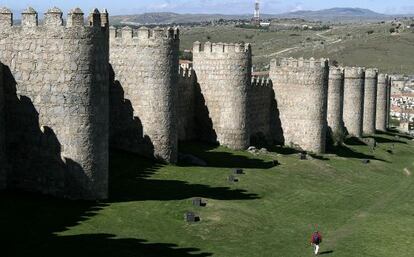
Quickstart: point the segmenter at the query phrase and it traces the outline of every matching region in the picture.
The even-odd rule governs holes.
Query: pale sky
[[[95,7],[100,9],[107,8],[111,15],[122,14],[135,14],[147,12],[167,12],[190,13],[210,13],[233,14],[245,14],[253,12],[254,0],[0,0],[0,6],[6,6],[16,12],[19,12],[29,6],[34,7],[38,12],[43,13],[49,8],[55,6],[59,7],[65,12],[74,7],[79,7],[86,13]],[[262,9],[261,12],[270,14],[287,12],[301,10],[315,10],[336,7],[354,7],[367,8],[381,13],[392,14],[397,14],[414,13],[414,0],[395,0],[391,1],[387,0],[314,0],[261,0]]]

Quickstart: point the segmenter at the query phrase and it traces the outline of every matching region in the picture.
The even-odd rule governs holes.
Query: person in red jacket
[[[316,231],[312,234],[310,242],[313,247],[314,247],[314,254],[317,255],[318,255],[319,249],[320,248],[319,246],[322,241],[322,235],[318,232],[320,231]]]

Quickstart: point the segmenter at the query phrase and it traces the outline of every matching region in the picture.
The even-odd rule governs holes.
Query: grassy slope
[[[313,224],[318,224],[325,237],[321,251],[333,251],[326,256],[400,256],[410,256],[414,250],[412,229],[414,225],[414,178],[405,174],[404,167],[414,173],[414,142],[402,138],[398,140],[392,137],[381,135],[376,139],[381,145],[372,155],[368,146],[354,145],[341,149],[336,156],[328,155],[307,161],[299,161],[296,154],[291,154],[285,149],[278,149],[270,155],[254,156],[245,152],[235,152],[222,148],[213,148],[190,145],[183,146],[183,151],[193,153],[208,161],[210,167],[186,167],[158,165],[128,154],[114,153],[111,157],[111,199],[105,203],[67,202],[44,198],[23,196],[12,194],[0,195],[0,224],[2,231],[0,239],[6,250],[13,249],[7,256],[124,256],[237,256],[241,257],[268,256],[313,256],[307,242]],[[238,183],[231,184],[226,181],[231,167],[244,167],[246,175],[240,175]],[[189,225],[183,221],[183,213],[187,210],[194,210],[201,216],[201,222]],[[205,208],[192,207],[190,199],[196,196],[204,197],[209,202]],[[280,160],[281,166],[272,167],[271,160],[276,159]],[[360,158],[368,158],[372,160],[368,165],[361,164]],[[386,153],[395,144],[394,155]]]
[[[414,63],[412,60],[412,54],[414,51],[414,33],[406,31],[398,35],[393,35],[389,34],[390,24],[358,24],[356,25],[336,26],[333,30],[324,32],[308,31],[290,31],[270,32],[251,29],[246,29],[236,28],[229,26],[225,27],[193,28],[182,30],[181,43],[181,49],[191,49],[192,42],[197,41],[208,41],[207,36],[210,36],[210,41],[215,42],[238,42],[242,41],[252,43],[253,55],[253,63],[261,69],[266,69],[271,59],[279,56],[294,57],[304,57],[308,58],[312,56],[316,58],[325,57],[335,60],[344,65],[356,66],[377,67],[383,72],[392,73],[401,73],[412,74],[414,70]],[[290,47],[299,47],[295,51],[287,52],[277,55],[273,54],[277,52]],[[339,39],[343,40],[341,42],[333,43]],[[372,30],[373,34],[366,34]],[[322,37],[317,35],[321,33]]]

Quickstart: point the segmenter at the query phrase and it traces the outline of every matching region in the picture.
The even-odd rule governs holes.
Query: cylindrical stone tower
[[[120,99],[121,105],[130,104],[131,117],[125,117],[116,99],[111,98],[111,146],[141,154],[166,162],[175,163],[178,157],[178,139],[176,110],[178,74],[179,36],[179,29],[168,29],[156,28],[152,30],[141,26],[135,33],[131,27],[124,27],[120,32],[114,28],[110,28],[110,60],[115,76],[115,83],[111,86],[123,91],[123,99]]]
[[[270,77],[272,81],[276,100],[279,111],[282,130],[285,144],[298,146],[304,150],[319,153],[325,152],[327,121],[327,108],[328,78],[329,68],[327,59],[315,60],[312,58],[309,60],[289,58],[291,59],[272,60],[270,68]]]
[[[362,137],[363,129],[363,122],[364,100],[364,92],[365,72],[365,68],[355,67],[346,67],[344,73],[344,107],[343,114],[344,124],[345,128],[349,135],[358,137]]]
[[[337,141],[341,141],[344,132],[343,123],[343,108],[344,86],[344,72],[343,68],[331,67],[329,74],[328,96],[327,119],[329,129],[329,133],[335,143],[340,143]]]
[[[108,61],[109,57],[108,40],[108,28],[102,27],[99,10],[94,10],[90,15],[90,24],[84,25],[84,15],[79,8],[69,14],[67,26],[64,26],[62,10],[53,7],[45,13],[43,25],[38,25],[38,15],[34,9],[29,8],[22,13],[21,27],[14,26],[10,19],[11,14],[0,11],[0,47],[0,60],[7,68],[6,106],[6,136],[8,161],[11,167],[7,177],[8,187],[40,192],[75,199],[84,199],[91,200],[108,198],[108,104]]]
[[[363,134],[375,134],[376,128],[375,130],[376,120],[376,109],[377,101],[376,103],[377,95],[378,69],[366,69],[365,74],[364,97],[364,106],[363,129]]]
[[[376,130],[383,131],[383,132],[387,131],[387,99],[388,79],[388,75],[386,74],[379,74],[378,76],[377,93],[377,98],[376,119]]]
[[[195,42],[193,49],[193,68],[196,74],[205,103],[199,103],[206,106],[212,123],[213,131],[205,132],[210,135],[204,135],[208,140],[213,141],[233,149],[246,149],[249,145],[249,126],[247,104],[248,100],[247,96],[247,92],[251,82],[251,49],[249,44],[232,44],[214,43],[206,42],[202,50],[200,42]]]

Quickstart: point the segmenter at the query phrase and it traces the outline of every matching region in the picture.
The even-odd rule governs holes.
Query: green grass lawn
[[[204,145],[188,144],[181,147],[181,151],[191,153],[207,161],[209,167],[173,166],[157,164],[133,155],[120,152],[112,152],[110,161],[110,187],[111,199],[104,202],[73,202],[32,195],[8,192],[0,194],[0,240],[2,256],[111,256],[115,257],[138,256],[175,256],[270,257],[274,256],[299,257],[313,256],[308,241],[314,225],[318,225],[325,239],[320,250],[327,256],[348,257],[364,256],[409,257],[414,251],[414,156],[414,142],[403,137],[397,139],[390,135],[376,135],[379,146],[372,154],[370,147],[353,142],[331,154],[316,156],[309,160],[300,161],[297,154],[288,149],[276,148],[269,154],[256,156],[245,152],[236,152],[220,147],[216,148]],[[229,183],[226,179],[234,167],[244,168],[246,174],[238,175],[239,183]],[[195,211],[200,217],[200,222],[187,225],[182,215],[188,210]],[[207,202],[207,207],[192,207],[191,197],[203,197]],[[363,164],[360,159],[371,159],[370,164]],[[280,162],[279,166],[272,165],[275,158]]]

